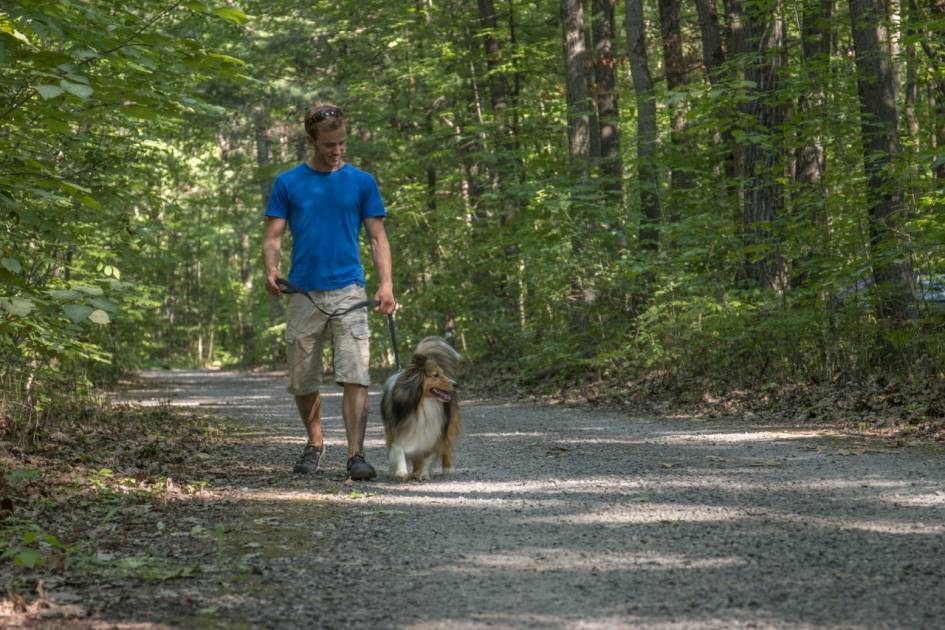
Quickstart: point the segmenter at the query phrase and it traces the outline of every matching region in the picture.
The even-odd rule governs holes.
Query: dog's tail
[[[450,379],[455,379],[461,358],[460,354],[441,337],[429,336],[420,341],[413,355],[411,362],[414,367],[419,368],[425,363],[427,359],[432,359],[446,374]]]

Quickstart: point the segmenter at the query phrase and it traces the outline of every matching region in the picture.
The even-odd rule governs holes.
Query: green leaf
[[[139,105],[130,105],[122,107],[122,112],[126,115],[135,118],[147,120],[155,120],[159,118],[160,114],[157,110]]]
[[[23,317],[27,316],[33,309],[35,305],[29,300],[18,298],[0,298],[0,307],[12,315]]]
[[[8,472],[3,475],[4,479],[9,483],[13,485],[24,483],[42,478],[42,471],[35,468],[30,468],[28,469],[19,469]]]
[[[43,538],[48,544],[54,547],[61,548],[62,544],[60,540],[55,536],[48,533],[44,533]]]
[[[88,295],[95,296],[103,296],[103,291],[100,287],[83,285],[75,285],[73,288],[84,293]]]
[[[247,21],[248,17],[245,13],[235,8],[229,7],[220,7],[213,10],[213,13],[218,16],[234,23],[240,25]]]
[[[23,566],[29,568],[34,568],[41,565],[44,561],[44,556],[39,551],[32,549],[22,549],[17,554],[14,560],[14,563],[19,566]]]
[[[80,323],[90,316],[94,310],[92,307],[82,304],[67,304],[63,306],[63,310],[67,317],[75,323]]]
[[[209,53],[208,57],[215,60],[230,64],[245,66],[246,62],[243,60],[232,56],[215,53]]]
[[[70,82],[71,81],[62,80],[59,85],[66,91],[82,99],[88,98],[94,91],[91,87],[83,84]]]
[[[107,299],[101,298],[92,298],[88,300],[88,303],[99,309],[112,313],[116,313],[118,309],[116,304]]]
[[[61,87],[53,85],[44,84],[36,87],[37,91],[43,99],[48,100],[60,96],[64,91]]]
[[[2,266],[12,273],[17,274],[21,272],[22,268],[18,260],[14,258],[3,258],[0,262]]]
[[[69,289],[53,289],[48,291],[48,294],[53,298],[60,301],[67,301],[76,299],[82,297],[83,294],[77,291]]]
[[[99,309],[93,311],[89,316],[90,320],[97,324],[103,325],[108,323],[111,321],[108,315],[104,310]]]

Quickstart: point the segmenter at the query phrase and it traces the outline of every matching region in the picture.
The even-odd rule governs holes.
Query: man
[[[348,124],[341,109],[325,102],[309,108],[304,122],[307,139],[313,150],[311,158],[277,177],[266,210],[267,222],[263,246],[267,290],[274,295],[280,295],[279,276],[281,241],[287,222],[292,236],[292,258],[289,283],[308,294],[290,294],[288,305],[286,333],[289,387],[308,434],[308,442],[293,471],[301,473],[317,473],[326,453],[321,424],[319,388],[323,374],[322,349],[325,338],[332,339],[335,382],[343,387],[342,411],[347,437],[348,452],[347,471],[351,480],[366,480],[376,477],[375,469],[364,459],[363,448],[368,412],[369,358],[368,309],[356,306],[366,300],[364,269],[360,260],[358,240],[362,224],[368,234],[374,263],[379,279],[375,310],[388,315],[394,311],[391,253],[383,222],[386,212],[374,178],[344,161]]]

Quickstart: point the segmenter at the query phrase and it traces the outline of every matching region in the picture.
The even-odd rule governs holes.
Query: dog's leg
[[[392,444],[388,450],[389,471],[392,476],[402,481],[408,479],[408,474],[406,462],[406,458],[404,450],[395,444]]]
[[[418,480],[428,480],[431,475],[433,465],[436,458],[435,452],[423,457],[418,473],[415,470]]]
[[[447,451],[442,454],[441,462],[443,474],[448,474],[453,472],[453,467],[452,456],[451,452]]]
[[[423,456],[412,456],[411,459],[411,468],[413,477],[418,477],[421,471],[423,460]]]

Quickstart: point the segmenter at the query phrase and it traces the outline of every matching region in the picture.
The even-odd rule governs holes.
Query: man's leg
[[[343,387],[342,413],[346,430],[349,457],[347,464],[348,476],[355,481],[369,480],[376,477],[376,470],[365,460],[363,452],[368,412],[368,391],[366,386],[354,383],[342,383]]]
[[[348,447],[348,458],[352,457],[359,453],[363,454],[363,450],[368,414],[368,391],[367,387],[354,383],[343,383],[342,413],[345,425]]]
[[[293,394],[298,411],[307,432],[307,444],[293,469],[296,473],[314,473],[318,471],[325,451],[322,433],[320,412],[321,400],[318,388],[321,382],[323,373],[322,356],[323,341],[328,320],[319,310],[315,309],[304,295],[294,294],[289,297],[286,334],[289,384],[288,391]]]
[[[295,465],[293,470],[297,473],[316,473],[320,469],[325,450],[321,427],[320,409],[321,405],[321,399],[318,390],[309,394],[295,396],[295,401],[308,435],[308,442],[300,458]]]
[[[308,435],[308,445],[321,449],[323,445],[323,439],[320,414],[321,400],[319,391],[316,391],[310,394],[295,396],[295,402]]]

